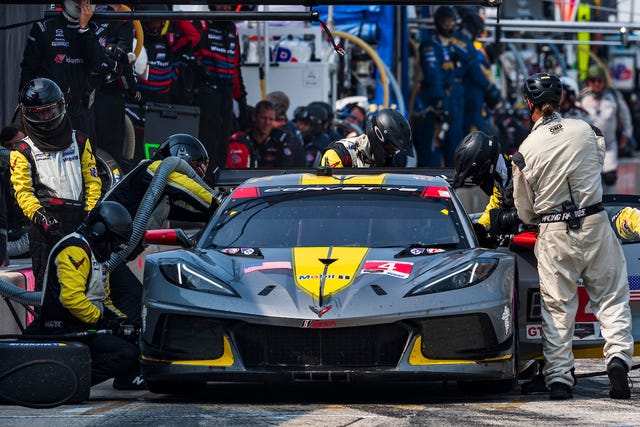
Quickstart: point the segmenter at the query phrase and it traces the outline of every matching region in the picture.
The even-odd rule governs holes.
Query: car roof
[[[353,174],[348,171],[334,172],[328,176],[324,175],[309,173],[301,173],[278,175],[274,175],[251,178],[242,183],[239,187],[265,187],[286,186],[290,187],[299,186],[305,187],[322,186],[361,186],[365,185],[380,186],[397,186],[401,187],[430,186],[434,186],[450,188],[449,184],[445,178],[438,176],[433,176],[418,174],[401,174],[393,173],[371,174]]]

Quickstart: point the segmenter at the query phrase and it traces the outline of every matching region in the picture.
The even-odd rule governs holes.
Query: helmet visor
[[[55,121],[65,114],[65,106],[62,100],[55,103],[43,106],[22,106],[22,112],[27,120],[32,123],[47,123]]]
[[[203,161],[191,161],[191,166],[200,178],[204,178],[205,175],[207,170],[208,164],[207,162]]]

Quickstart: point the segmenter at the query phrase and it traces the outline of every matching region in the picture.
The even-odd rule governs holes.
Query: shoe
[[[611,388],[609,394],[610,398],[615,399],[629,399],[631,395],[631,391],[630,389],[627,375],[628,369],[625,363],[619,357],[615,357],[607,364],[607,373],[611,384]]]
[[[565,400],[569,399],[573,397],[571,387],[566,384],[558,382],[554,382],[550,384],[549,389],[550,391],[549,396],[551,400]]]
[[[542,374],[538,374],[532,379],[526,382],[521,385],[521,393],[526,395],[531,394],[535,394],[548,393],[549,389],[546,385],[544,377]]]
[[[135,376],[121,377],[117,377],[114,379],[112,387],[117,390],[147,390],[147,386],[144,379],[140,374]]]

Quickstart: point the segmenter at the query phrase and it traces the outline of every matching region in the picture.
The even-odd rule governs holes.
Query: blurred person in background
[[[633,133],[633,126],[631,122],[631,114],[625,100],[619,92],[609,86],[608,71],[595,63],[588,68],[586,77],[587,87],[581,100],[582,106],[588,113],[593,125],[602,131],[606,144],[606,153],[602,173],[602,178],[606,193],[612,192],[617,180],[618,155],[619,149],[627,144]]]

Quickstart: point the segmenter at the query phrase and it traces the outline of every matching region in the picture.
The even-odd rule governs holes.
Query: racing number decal
[[[404,279],[408,278],[412,270],[413,263],[409,262],[383,261],[366,261],[361,272],[363,274],[382,274]]]

